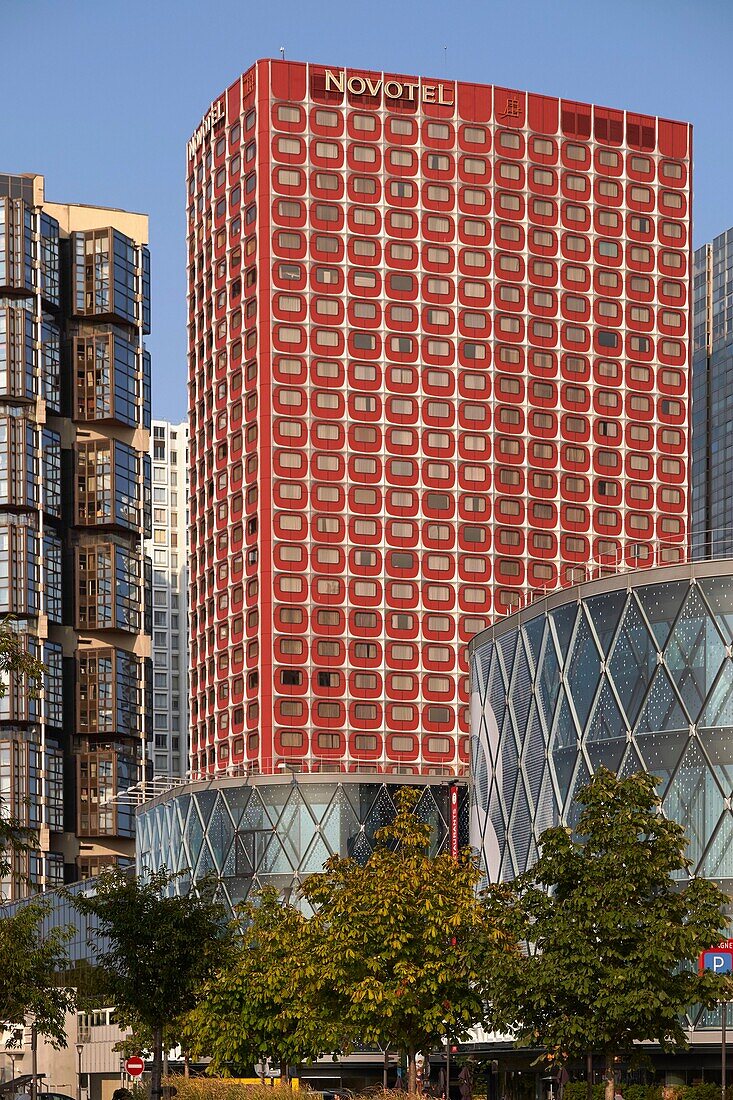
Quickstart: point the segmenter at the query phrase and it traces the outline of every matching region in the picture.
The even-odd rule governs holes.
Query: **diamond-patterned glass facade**
[[[578,811],[572,800],[597,768],[603,765],[623,776],[644,769],[659,777],[663,812],[686,827],[693,873],[718,880],[725,893],[733,894],[733,559],[642,571],[569,589],[499,622],[471,642],[471,740],[473,787],[470,828],[472,844],[479,849],[486,880],[509,880],[528,869],[537,858],[537,839],[549,825],[576,823]],[[697,1030],[719,1026],[719,1015],[688,1010],[688,1026]]]
[[[296,775],[217,780],[176,788],[139,808],[137,818],[137,856],[138,874],[164,867],[179,874],[173,887],[182,894],[193,882],[212,874],[218,879],[222,900],[231,906],[247,900],[252,890],[271,885],[288,897],[304,878],[321,870],[325,860],[334,854],[366,859],[373,849],[375,832],[394,818],[396,790],[407,783],[423,789],[416,812],[432,825],[432,850],[436,853],[450,847],[449,783],[396,776],[373,781],[347,776],[331,779]],[[469,797],[467,786],[459,786],[458,840],[461,848],[468,843]]]
[[[472,842],[481,849],[486,877],[493,880],[514,878],[535,861],[537,838],[547,826],[560,822],[573,824],[577,811],[572,799],[601,764],[623,775],[643,768],[660,777],[664,812],[686,827],[694,873],[718,879],[729,893],[733,885],[733,560],[648,571],[580,586],[504,620],[476,637],[471,646],[472,694],[472,758],[475,792],[472,820]]]

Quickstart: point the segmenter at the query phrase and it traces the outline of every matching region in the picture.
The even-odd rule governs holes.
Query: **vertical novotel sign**
[[[346,70],[335,71],[326,69],[325,74],[325,91],[347,92],[354,96],[367,95],[377,98],[382,92],[386,99],[414,101],[418,100],[424,103],[434,103],[453,106],[452,87],[443,83],[425,83],[420,80],[399,80],[390,78],[355,75],[347,76]]]
[[[452,783],[449,788],[449,835],[450,853],[452,858],[457,860],[459,856],[459,787]]]
[[[216,123],[226,118],[226,102],[225,98],[221,98],[214,102],[199,126],[187,144],[187,152],[189,159],[194,155],[203,142],[205,138],[213,129]]]

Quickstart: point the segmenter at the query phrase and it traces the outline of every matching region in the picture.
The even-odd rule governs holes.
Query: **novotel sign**
[[[325,69],[325,91],[347,92],[354,96],[367,95],[376,97],[383,93],[385,98],[412,101],[419,100],[425,103],[434,103],[448,105],[453,105],[452,86],[441,83],[424,83],[419,80],[399,80],[390,78],[353,75],[347,76],[346,70],[335,71]]]
[[[213,103],[211,107],[190,140],[188,141],[187,148],[188,157],[191,158],[196,152],[203,142],[205,137],[212,131],[216,123],[225,118],[226,112],[225,98],[223,98]]]

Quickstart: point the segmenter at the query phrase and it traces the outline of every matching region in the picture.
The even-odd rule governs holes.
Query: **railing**
[[[520,610],[563,589],[604,578],[647,571],[652,568],[680,564],[695,564],[729,559],[733,559],[733,529],[724,528],[697,532],[686,540],[673,539],[650,542],[630,542],[614,556],[595,558],[586,564],[563,562],[560,568],[559,580],[552,584],[534,586],[517,590],[517,601],[513,608],[495,617],[503,618]],[[645,552],[649,556],[641,558]]]
[[[212,767],[211,771],[193,774],[186,778],[157,775],[136,784],[105,799],[104,804],[139,806],[161,795],[166,794],[192,783],[235,778],[248,779],[252,778],[291,775],[293,782],[297,783],[297,777],[310,775],[347,778],[354,775],[366,777],[377,783],[381,781],[381,777],[399,775],[413,778],[418,781],[423,778],[465,779],[469,774],[469,765],[462,763],[447,765],[403,765],[392,763],[381,765],[366,765],[358,763],[334,763],[324,767],[320,762],[315,768],[312,763],[308,771],[296,763],[281,766],[273,771],[245,764],[230,765],[225,768]]]

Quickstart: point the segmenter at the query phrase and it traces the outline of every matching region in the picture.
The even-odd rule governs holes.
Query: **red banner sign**
[[[451,855],[454,859],[458,859],[459,851],[459,790],[458,786],[452,785],[450,788],[450,827],[449,831],[450,839],[450,849]]]

